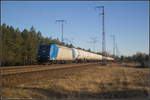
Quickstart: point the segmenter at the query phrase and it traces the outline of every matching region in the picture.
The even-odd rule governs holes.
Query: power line
[[[104,6],[97,6],[96,9],[100,9],[98,10],[102,9],[102,13],[101,10],[99,14],[102,15],[102,53],[104,57],[106,52],[106,47],[105,34],[105,17]],[[104,60],[103,57],[102,59]]]
[[[64,40],[63,37],[63,31],[64,25],[63,25],[65,21],[66,23],[66,20],[56,20],[56,24],[57,22],[61,24],[61,42],[65,41]]]
[[[116,47],[115,35],[111,35],[111,36],[113,39],[113,54],[115,57]]]
[[[120,54],[119,48],[116,42],[116,56],[118,56],[119,58]]]
[[[97,43],[96,37],[91,37],[90,39],[92,40],[93,46],[93,51],[95,51],[95,47],[96,41]]]
[[[116,42],[116,58],[118,55],[118,47]]]

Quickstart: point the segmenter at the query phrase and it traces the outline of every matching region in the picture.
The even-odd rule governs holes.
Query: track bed
[[[90,65],[62,68],[55,69],[40,71],[36,71],[32,72],[22,73],[8,75],[4,75],[2,79],[3,84],[1,84],[3,88],[2,89],[2,97],[5,98],[46,98],[78,98],[99,98],[136,98],[135,100],[138,98],[147,98],[148,94],[149,87],[148,82],[149,69],[145,68],[140,68],[126,67],[120,64],[108,64],[104,66],[100,64],[88,64]]]
[[[53,78],[58,77],[62,75],[63,75],[64,71],[67,71],[65,72],[70,73],[70,69],[71,71],[76,69],[85,68],[91,66],[99,65],[102,63],[86,63],[84,64],[73,64],[57,65],[49,65],[49,66],[47,65],[42,67],[42,65],[40,66],[33,66],[21,68],[14,68],[6,70],[3,69],[1,76],[2,76],[2,85],[5,86],[12,86],[17,85],[22,83],[31,82],[44,79],[52,77]]]
[[[61,64],[47,65],[40,65],[26,66],[21,66],[7,67],[1,67],[0,70],[0,74],[4,76],[5,75],[17,74],[22,73],[30,72],[39,71],[49,70],[53,69],[66,68],[72,67],[83,66],[94,64],[101,64],[99,63],[84,63],[78,64],[80,63],[76,64],[72,64],[74,63],[70,64]]]

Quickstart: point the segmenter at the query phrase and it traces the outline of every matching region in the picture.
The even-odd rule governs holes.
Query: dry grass
[[[20,84],[14,87],[3,87],[2,92],[2,97],[5,98],[119,98],[140,97],[147,97],[148,95],[147,90],[148,92],[149,87],[148,86],[148,75],[149,69],[145,68],[144,69],[140,68],[138,68],[124,67],[118,64],[110,64],[106,66],[100,66],[100,65],[88,67],[89,68],[80,68],[72,70],[68,72],[64,70],[63,74],[59,77],[54,77],[46,78],[41,81],[35,81],[28,83]],[[57,75],[60,75],[59,71]]]

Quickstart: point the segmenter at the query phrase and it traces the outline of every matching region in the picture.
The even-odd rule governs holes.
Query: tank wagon
[[[38,50],[38,62],[41,63],[59,63],[74,62],[78,63],[79,62],[94,62],[101,61],[102,59],[102,55],[97,54],[86,51],[79,49],[74,48],[70,48],[63,46],[62,46],[55,44],[48,44],[44,45],[40,45],[39,49]],[[110,61],[114,59],[110,57],[105,57],[105,59]]]

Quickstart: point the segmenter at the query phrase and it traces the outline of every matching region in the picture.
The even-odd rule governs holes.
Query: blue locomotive
[[[55,44],[51,43],[53,44],[50,44],[40,45],[38,52],[38,59],[39,63],[59,63],[74,62],[84,62],[97,61],[101,61],[102,59],[102,55],[97,54],[86,51],[79,49],[74,48],[70,48],[63,46],[62,46]],[[106,60],[113,60],[113,58],[109,57],[105,57]]]

